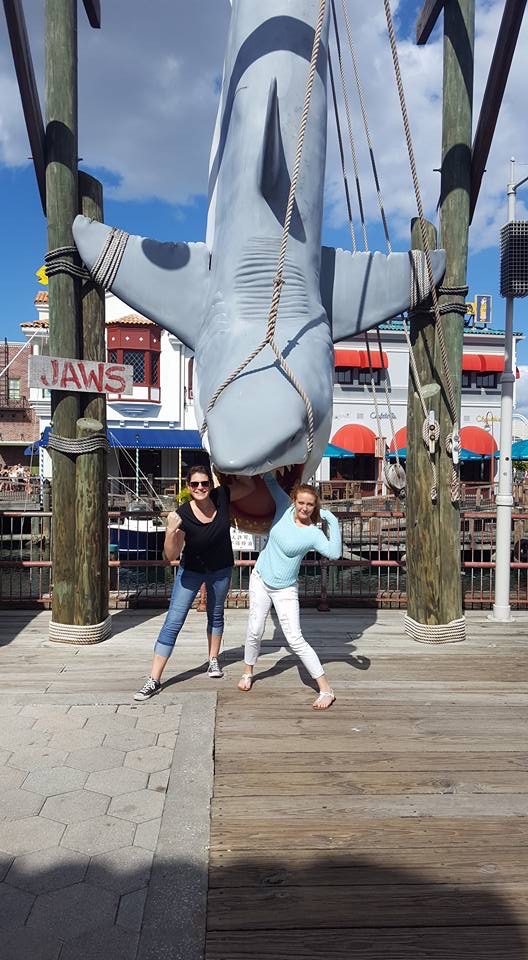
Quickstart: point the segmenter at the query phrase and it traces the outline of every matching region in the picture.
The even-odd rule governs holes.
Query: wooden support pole
[[[77,0],[46,0],[45,84],[46,88],[46,190],[49,250],[73,245],[72,222],[78,211],[77,159]],[[74,615],[76,530],[75,525],[75,458],[69,454],[53,451],[53,587],[52,620],[57,623],[72,624]],[[68,274],[62,272],[49,277],[49,347],[51,356],[72,358],[79,357],[80,281]],[[53,391],[51,399],[53,434],[70,439],[75,437],[77,420],[79,416],[79,399],[77,394]]]
[[[416,44],[421,45],[426,43],[440,15],[445,4],[446,0],[425,0],[421,10],[418,16],[416,27]]]
[[[91,452],[78,455],[77,461],[75,495],[76,545],[74,562],[76,586],[74,624],[84,626],[102,623],[108,615],[108,552],[107,515],[106,452],[103,448]],[[76,435],[79,439],[106,434],[102,423],[92,418],[82,418],[77,421]]]
[[[431,303],[430,297],[421,310],[410,317],[410,336],[418,377],[416,378],[410,365],[409,378],[407,416],[407,508],[406,512],[407,608],[408,615],[419,624],[438,624],[441,585],[438,570],[439,543],[441,536],[438,503],[431,500],[433,476],[429,454],[423,440],[423,428],[425,416],[420,396],[418,381],[421,385],[427,410],[433,410],[437,421],[440,414],[440,387],[436,382],[435,359],[435,334],[434,317],[429,311]],[[411,243],[413,249],[423,249],[419,220],[412,221]],[[437,247],[435,226],[427,222],[428,243],[431,250]],[[439,462],[436,454],[433,462]]]
[[[466,286],[471,178],[471,151],[474,57],[475,0],[448,0],[444,9],[444,57],[441,189],[440,212],[441,234],[440,244],[446,251],[446,270],[443,285],[448,291]],[[452,461],[445,449],[446,439],[453,427],[447,396],[446,377],[443,367],[437,329],[435,341],[435,364],[441,389],[440,416],[439,495],[438,501],[440,526],[438,575],[442,586],[440,598],[439,623],[446,624],[462,616],[460,521],[459,503],[451,500]],[[454,391],[457,420],[460,425],[460,404],[464,317],[453,311],[441,317],[449,368]],[[465,302],[465,294],[448,292],[440,298],[440,305]]]
[[[100,623],[107,618],[109,601],[108,564],[108,493],[107,454],[104,449],[77,457],[76,496],[76,515],[78,546],[78,567],[76,571],[76,595],[75,624]],[[81,353],[84,360],[104,361],[106,357],[104,290],[89,280],[83,285],[82,300]],[[84,172],[79,172],[79,208],[82,214],[93,220],[103,221],[103,194],[101,182]],[[77,428],[99,431],[106,436],[106,395],[85,393],[80,396],[82,419],[78,421]],[[88,577],[92,578],[95,587],[93,598],[89,594],[87,575],[81,560],[82,556],[88,567]],[[88,427],[95,422],[99,427]]]

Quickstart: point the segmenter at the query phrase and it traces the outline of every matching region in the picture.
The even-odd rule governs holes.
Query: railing
[[[337,511],[343,538],[343,558],[330,563],[314,554],[307,555],[301,567],[299,585],[301,603],[324,610],[332,606],[405,608],[407,583],[405,515],[393,500],[392,509],[362,512],[343,510]],[[164,524],[162,516],[151,513],[126,513],[112,510],[109,514],[109,555],[108,572],[112,607],[141,606],[167,606],[174,580],[171,565],[163,559]],[[51,512],[0,512],[0,606],[50,605],[52,576],[51,549]],[[496,521],[495,513],[481,510],[463,512],[461,519],[461,561],[464,604],[466,608],[488,609],[493,605]],[[528,516],[516,512],[513,517],[510,603],[514,609],[528,608]],[[227,606],[246,606],[249,577],[257,556],[255,552],[235,551],[236,560]]]

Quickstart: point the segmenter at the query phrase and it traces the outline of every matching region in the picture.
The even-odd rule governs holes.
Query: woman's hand
[[[166,533],[177,531],[181,526],[182,520],[179,514],[175,511],[171,511],[167,517],[167,522]]]

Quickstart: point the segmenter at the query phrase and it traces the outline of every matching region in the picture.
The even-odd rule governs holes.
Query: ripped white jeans
[[[312,678],[316,679],[324,675],[324,670],[317,654],[304,638],[300,627],[298,589],[297,584],[284,588],[273,588],[264,583],[258,572],[254,570],[251,575],[249,587],[250,606],[245,646],[245,663],[254,666],[257,662],[267,617],[272,604],[275,608],[279,622],[287,642],[293,652],[297,654]]]

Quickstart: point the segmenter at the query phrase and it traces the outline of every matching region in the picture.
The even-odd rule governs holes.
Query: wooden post
[[[441,233],[440,245],[446,250],[447,261],[443,287],[449,289],[465,287],[467,275],[468,235],[470,212],[472,116],[473,95],[475,0],[448,0],[444,10],[444,57],[442,154],[440,211]],[[446,380],[442,364],[437,330],[435,341],[435,364],[441,386],[440,417],[441,444],[439,459],[439,564],[431,557],[442,585],[439,610],[439,622],[445,624],[462,617],[462,608],[459,503],[451,500],[452,461],[445,451],[445,441],[452,429],[452,421],[447,401]],[[459,426],[464,317],[454,311],[442,317],[449,368],[454,389],[457,417]],[[440,304],[457,302],[464,305],[465,295],[448,293],[440,298]]]
[[[74,623],[78,625],[89,625],[102,623],[108,615],[108,552],[107,529],[107,497],[105,464],[106,452],[103,448],[92,452],[77,455],[75,502],[75,511],[77,535],[74,561],[76,586]],[[91,418],[81,418],[76,423],[78,439],[100,435],[106,436],[101,422]]]
[[[438,555],[441,536],[438,503],[431,500],[432,474],[430,457],[423,441],[423,426],[425,417],[416,381],[410,364],[407,415],[407,493],[406,534],[408,615],[419,623],[431,625],[445,622],[439,620],[441,583],[435,559]],[[439,420],[440,402],[440,388],[437,383],[434,358],[435,346],[435,331],[434,318],[428,311],[432,303],[430,299],[423,306],[423,312],[414,313],[410,319],[410,336],[414,358],[427,409],[434,410],[435,420]],[[412,223],[412,249],[423,249],[419,221],[415,218]],[[430,249],[436,249],[436,231],[432,223],[427,223],[428,240]],[[438,455],[434,459],[438,464]]]
[[[91,541],[88,547],[94,580],[97,586],[96,597],[87,600],[85,573],[80,567],[76,573],[77,590],[76,595],[75,624],[101,623],[108,615],[109,593],[108,562],[108,493],[107,452],[102,450],[77,457],[76,500],[78,538],[84,542]],[[82,286],[82,359],[93,361],[106,361],[105,313],[104,290],[89,280]],[[87,218],[103,221],[103,195],[101,182],[84,172],[79,172],[79,208]],[[106,396],[102,394],[81,394],[81,415],[89,422],[97,422],[102,433],[106,436]],[[79,524],[86,528],[81,531]],[[88,484],[87,489],[79,489]]]
[[[45,86],[46,90],[46,196],[48,227],[48,251],[73,244],[71,226],[78,209],[77,163],[77,5],[75,0],[46,0]],[[53,451],[53,586],[52,621],[64,624],[73,624],[75,588],[75,458],[69,454]],[[49,277],[49,346],[51,355],[59,357],[79,357],[80,281],[68,274],[62,272]],[[79,399],[76,394],[53,391],[51,399],[53,434],[74,439],[79,411]]]

